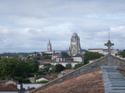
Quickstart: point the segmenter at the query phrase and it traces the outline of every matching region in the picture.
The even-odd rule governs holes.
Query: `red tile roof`
[[[92,71],[94,72],[90,72],[79,76],[80,77],[73,78],[69,80],[67,80],[61,83],[56,84],[42,90],[40,90],[37,92],[35,93],[104,93],[104,87],[102,78],[102,74],[101,71]]]
[[[17,91],[18,90],[16,85],[15,84],[5,83],[0,83],[0,91]]]

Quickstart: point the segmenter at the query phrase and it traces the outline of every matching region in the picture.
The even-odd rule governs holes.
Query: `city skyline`
[[[79,35],[81,44],[82,49],[93,48],[105,48],[104,43],[107,42],[108,38],[108,33],[110,32],[112,41],[115,45],[114,48],[123,49],[125,49],[125,45],[124,41],[125,37],[125,5],[125,1],[123,0],[69,0],[23,0],[19,1],[15,0],[1,0],[0,3],[0,44],[1,42],[0,49],[0,53],[5,52],[24,52],[41,51],[46,50],[48,40],[51,40],[52,45],[55,50],[67,50],[69,47],[70,43],[70,39],[73,33],[75,32]]]

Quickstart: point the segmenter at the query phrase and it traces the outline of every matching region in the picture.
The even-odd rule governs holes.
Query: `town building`
[[[58,51],[53,51],[52,49],[52,45],[50,41],[50,39],[47,45],[47,51],[42,52],[42,56],[45,57],[52,58],[49,60],[44,60],[46,59],[39,60],[40,66],[38,67],[42,68],[44,64],[48,64],[48,63],[53,65],[60,64],[64,66],[68,65],[66,64],[72,64],[70,65],[74,66],[79,63],[84,62],[83,55],[85,51],[82,50],[80,44],[80,39],[77,33],[73,33],[72,37],[71,38],[69,50],[61,51],[62,50]]]
[[[105,45],[108,47],[108,54],[98,59],[93,62],[83,66],[67,74],[64,72],[61,73],[58,78],[48,83],[44,86],[34,90],[33,89],[31,93],[60,93],[68,93],[72,91],[72,93],[125,93],[125,60],[118,57],[114,55],[112,55],[111,48],[114,44],[113,43],[108,41]]]
[[[87,50],[90,52],[97,52],[104,55],[108,54],[108,49],[100,48],[91,48]],[[120,51],[117,49],[111,49],[112,54],[114,55],[118,53]]]

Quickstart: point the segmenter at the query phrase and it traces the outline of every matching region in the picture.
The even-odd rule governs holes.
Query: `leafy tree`
[[[66,68],[62,65],[60,64],[56,64],[58,65],[53,66],[52,71],[58,73],[64,70]]]
[[[98,59],[99,58],[103,56],[103,55],[97,52],[89,52],[87,51],[84,55],[84,62],[86,65],[89,61],[90,60]]]
[[[72,67],[72,65],[70,64],[66,64],[66,69],[71,69]]]
[[[118,56],[119,55],[124,58],[125,56],[125,50],[118,52]]]
[[[43,59],[49,59],[50,61],[51,57],[51,54],[49,54],[43,53],[42,58]]]
[[[51,72],[50,69],[50,68],[54,67],[50,64],[45,64],[43,68],[39,70],[38,74],[43,75],[49,74]]]
[[[20,81],[27,81],[26,78],[30,76],[34,76],[35,72],[36,74],[38,70],[38,66],[37,62],[34,61],[30,62],[25,62],[21,61],[16,58],[1,58],[0,61],[0,79],[12,79]]]
[[[35,60],[31,60],[33,61],[27,62],[29,67],[31,73],[32,72],[34,74],[38,72],[39,68],[39,65],[37,61]]]
[[[67,52],[63,51],[62,50],[61,55],[63,58],[67,58],[70,57]]]
[[[76,69],[84,65],[83,63],[79,63],[75,65],[74,68],[75,69]]]
[[[9,59],[5,58],[1,58],[0,63],[0,78],[3,79],[12,79],[14,77],[14,73],[16,69],[15,68],[17,64],[18,60],[17,60],[13,58],[7,58]]]

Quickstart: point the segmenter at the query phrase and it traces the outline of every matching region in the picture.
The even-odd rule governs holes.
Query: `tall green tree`
[[[87,51],[84,55],[84,62],[86,65],[89,61],[90,60],[98,59],[99,58],[103,56],[104,55],[97,52],[89,52]]]
[[[125,50],[121,50],[123,51],[118,52],[118,55],[122,56],[120,57],[125,57]]]
[[[60,64],[56,64],[58,65],[53,66],[52,71],[58,73],[64,70],[66,68],[62,65]]]
[[[66,69],[71,69],[72,67],[72,65],[70,64],[66,64],[66,68],[65,66]]]
[[[18,62],[17,61],[19,60],[12,58],[1,58],[0,63],[0,78],[3,79],[12,79],[14,77],[14,73],[16,69],[15,68]]]
[[[27,78],[31,76],[34,76],[35,72],[36,74],[38,70],[38,63],[34,61],[29,62],[25,62],[21,61],[16,58],[1,58],[0,61],[0,79],[12,79],[20,81],[22,81]]]

